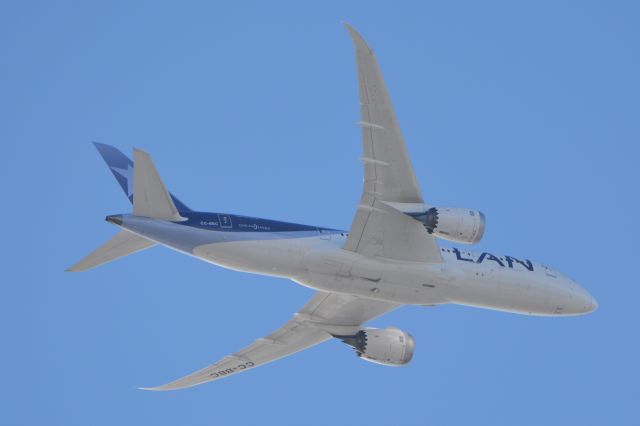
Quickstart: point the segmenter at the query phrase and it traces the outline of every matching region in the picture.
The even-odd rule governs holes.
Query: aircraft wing
[[[426,232],[422,224],[404,213],[417,213],[425,210],[425,205],[410,162],[399,126],[376,59],[372,51],[357,31],[347,24],[345,24],[354,42],[358,69],[359,95],[360,99],[364,170],[364,184],[362,196],[344,249],[370,256],[377,256],[400,260],[430,262],[443,262],[435,237]]]
[[[223,358],[219,361],[191,374],[164,385],[141,389],[163,391],[185,388],[216,380],[249,370],[316,345],[331,338],[333,334],[343,335],[357,332],[361,324],[400,306],[393,303],[362,298],[356,296],[333,293],[317,292],[311,300],[280,329],[233,354]]]

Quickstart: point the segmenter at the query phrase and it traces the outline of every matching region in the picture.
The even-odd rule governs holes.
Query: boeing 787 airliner
[[[355,45],[358,73],[364,169],[363,191],[349,231],[230,214],[193,211],[167,190],[148,153],[134,148],[134,162],[114,147],[96,142],[97,148],[133,205],[132,213],[107,216],[106,220],[121,229],[112,239],[72,267],[69,271],[83,271],[158,244],[220,266],[237,270],[286,278],[315,290],[314,296],[293,318],[273,333],[203,369],[164,385],[145,389],[170,390],[193,386],[243,372],[334,338],[350,345],[361,359],[384,365],[397,366],[409,363],[414,351],[414,339],[409,333],[393,327],[382,329],[364,327],[365,323],[403,305],[430,306],[451,303],[530,315],[553,316],[581,315],[597,308],[596,300],[576,282],[553,269],[525,258],[439,246],[438,238],[462,244],[477,243],[485,231],[485,215],[473,209],[444,207],[425,202],[413,171],[393,108],[374,54],[360,35],[350,26],[346,25]]]

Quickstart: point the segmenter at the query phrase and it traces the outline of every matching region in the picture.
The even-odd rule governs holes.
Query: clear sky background
[[[0,142],[3,148],[0,313],[0,423],[4,425],[122,425],[325,424],[639,425],[638,258],[638,145],[640,134],[640,10],[637,2],[604,1],[392,2],[42,2],[3,2],[0,6]],[[539,260],[573,277],[600,301],[598,312],[577,318],[537,318],[456,306],[406,307],[372,322],[377,326],[395,325],[415,335],[416,354],[407,368],[386,368],[359,360],[349,348],[336,340],[242,375],[177,393],[140,392],[136,387],[161,384],[203,367],[281,326],[313,293],[289,281],[225,270],[158,247],[85,273],[71,274],[62,271],[112,236],[117,230],[102,219],[108,214],[128,212],[131,207],[90,141],[113,144],[128,153],[134,146],[150,151],[168,187],[193,209],[238,213],[348,230],[360,195],[362,177],[359,117],[354,51],[341,21],[352,22],[377,52],[427,202],[481,209],[488,219],[484,240],[475,248]]]

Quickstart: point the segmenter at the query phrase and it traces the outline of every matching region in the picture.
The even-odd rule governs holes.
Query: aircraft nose
[[[595,298],[587,291],[575,282],[572,281],[571,286],[571,298],[573,301],[570,306],[566,313],[577,315],[589,313],[594,311],[598,308],[598,304]]]
[[[591,297],[591,301],[590,308],[589,312],[592,312],[599,308],[597,307],[599,306],[597,301],[592,295]]]

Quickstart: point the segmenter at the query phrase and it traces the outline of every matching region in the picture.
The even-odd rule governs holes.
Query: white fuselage
[[[441,248],[444,263],[433,264],[401,261],[365,256],[342,249],[348,234],[339,231],[329,234],[306,232],[295,233],[227,232],[219,229],[214,231],[195,228],[171,222],[127,215],[121,226],[140,235],[171,248],[220,266],[240,271],[289,278],[305,286],[322,291],[342,293],[405,304],[426,305],[453,303],[524,314],[557,316],[582,314],[596,309],[596,303],[592,296],[572,280],[541,264],[508,256],[473,252],[451,248]]]

